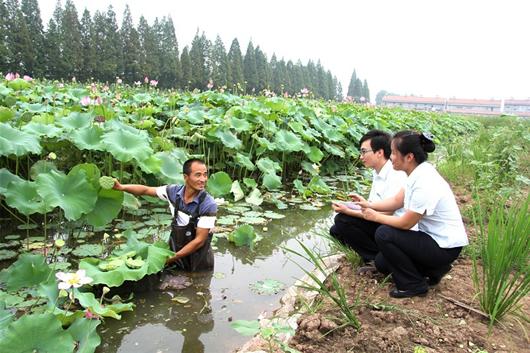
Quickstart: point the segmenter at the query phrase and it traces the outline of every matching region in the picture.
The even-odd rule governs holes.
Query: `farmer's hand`
[[[123,187],[121,183],[115,178],[114,179],[114,184],[113,189],[120,191],[123,191]]]

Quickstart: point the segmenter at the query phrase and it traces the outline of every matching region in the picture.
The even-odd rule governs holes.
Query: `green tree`
[[[159,79],[161,87],[169,88],[170,87],[177,87],[179,81],[180,67],[178,45],[173,22],[171,17],[164,17],[159,25],[158,36],[158,43],[160,62],[160,77]]]
[[[94,41],[94,32],[92,19],[89,10],[85,9],[82,16],[80,26],[81,26],[82,56],[82,65],[81,69],[79,73],[79,79],[82,81],[87,81],[94,77],[96,69],[96,45]]]
[[[245,87],[247,93],[251,94],[256,92],[258,81],[257,74],[257,70],[255,50],[251,40],[249,42],[245,56],[243,60],[243,70],[244,78],[246,83]]]
[[[230,49],[228,53],[228,62],[231,75],[231,79],[230,83],[232,90],[237,92],[238,86],[239,84],[242,88],[244,84],[243,63],[243,58],[237,38],[232,41]]]
[[[191,88],[194,89],[196,88],[201,90],[205,90],[207,86],[210,76],[209,57],[209,53],[211,45],[209,41],[206,37],[204,31],[200,37],[197,32],[192,42],[190,53],[191,64],[193,76],[192,84]]]
[[[29,55],[30,56],[25,64],[27,73],[33,76],[39,77],[43,75],[44,71],[43,59],[44,43],[44,32],[39,6],[37,0],[21,0],[21,11],[25,21],[31,44]]]
[[[354,70],[351,77],[348,87],[347,96],[351,97],[355,97],[356,95],[357,90],[357,86],[356,86],[358,81],[356,73],[356,71]]]
[[[189,53],[188,47],[186,46],[183,50],[182,52],[180,61],[181,65],[181,80],[180,87],[184,89],[190,89],[192,82],[193,78],[191,60]]]
[[[79,22],[77,11],[72,0],[67,0],[63,11],[60,26],[60,43],[57,44],[60,46],[62,61],[61,59],[62,67],[63,77],[78,77],[81,72],[82,62],[81,26]]]
[[[256,69],[257,81],[256,91],[259,92],[263,91],[265,89],[269,89],[271,85],[271,72],[266,55],[260,48],[258,45],[255,50]]]
[[[123,15],[122,25],[120,29],[121,51],[121,59],[119,76],[123,77],[124,81],[130,84],[141,79],[140,64],[140,50],[141,50],[139,37],[138,33],[133,24],[132,16],[128,5],[126,5]]]
[[[218,87],[228,86],[229,82],[231,82],[230,71],[226,50],[223,42],[220,36],[218,35],[213,45],[211,52],[211,65],[212,69],[211,78],[215,86]]]
[[[141,57],[140,64],[141,72],[144,77],[149,77],[158,79],[160,76],[160,59],[158,53],[158,47],[156,35],[153,29],[149,25],[145,18],[141,16],[139,21],[138,30],[140,40],[141,52],[140,59]]]
[[[62,20],[62,13],[63,11],[60,2],[58,1],[53,14],[48,23],[47,30],[45,33],[44,50],[44,66],[45,77],[52,79],[59,79],[66,78],[65,74],[62,70],[63,65],[62,62],[62,58],[60,46],[61,40],[61,35],[60,28]]]
[[[368,102],[370,101],[370,93],[368,85],[367,80],[365,79],[362,86],[362,97],[364,97],[367,103]]]
[[[383,98],[388,95],[391,95],[391,93],[390,93],[385,90],[380,90],[377,94],[375,99],[376,105],[381,105],[382,103]]]
[[[7,9],[3,1],[0,1],[0,72],[5,72],[9,71],[9,65],[10,59],[12,55],[9,46],[8,37],[9,31],[8,18],[9,18]]]
[[[112,5],[110,5],[105,15],[97,10],[94,16],[94,42],[96,46],[97,59],[96,64],[95,78],[101,81],[111,82],[115,80],[116,75],[118,72],[120,53],[121,48],[117,22],[116,21],[116,15],[113,9]]]

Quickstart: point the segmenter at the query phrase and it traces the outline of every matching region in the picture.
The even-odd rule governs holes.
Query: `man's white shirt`
[[[384,200],[395,196],[401,189],[405,189],[407,180],[407,174],[403,171],[398,171],[394,169],[391,160],[388,160],[378,174],[374,168],[373,173],[373,178],[372,185],[368,199],[369,202]],[[394,216],[402,216],[405,212],[405,208],[400,208],[394,212]]]

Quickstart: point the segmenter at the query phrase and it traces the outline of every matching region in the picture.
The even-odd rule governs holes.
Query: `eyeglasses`
[[[360,153],[363,157],[366,153],[370,152],[373,152],[373,150],[369,149],[360,149]]]

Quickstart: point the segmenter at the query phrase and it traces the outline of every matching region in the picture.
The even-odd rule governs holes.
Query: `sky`
[[[269,58],[275,53],[277,57],[296,62],[299,58],[305,65],[308,60],[319,61],[337,77],[346,93],[353,69],[361,80],[367,79],[373,101],[380,90],[402,95],[432,96],[485,99],[494,98],[530,99],[530,3],[525,0],[417,0],[324,0],[266,0],[189,0],[183,1],[143,0],[73,0],[80,16],[86,7],[93,15],[96,10],[105,11],[111,2],[120,25],[125,4],[129,5],[136,24],[142,14],[151,25],[156,17],[172,16],[180,52],[186,46],[190,46],[193,38],[198,31],[213,42],[219,34],[228,50],[233,39],[237,37],[244,55],[249,41],[263,50]],[[46,26],[56,4],[56,0],[39,0],[42,20]]]

